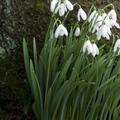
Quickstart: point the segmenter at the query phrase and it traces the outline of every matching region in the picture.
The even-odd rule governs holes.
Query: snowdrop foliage
[[[58,0],[52,0],[51,3],[51,7],[50,5],[51,12],[54,12],[57,4],[58,2]]]
[[[45,43],[42,49],[40,54],[38,54],[35,39],[33,41],[33,56],[34,57],[30,58],[28,51],[27,45],[25,39],[23,42],[23,50],[25,63],[25,67],[27,75],[28,80],[32,91],[32,95],[34,98],[33,109],[35,113],[37,120],[120,120],[120,57],[117,55],[120,55],[120,45],[119,32],[115,35],[112,29],[115,28],[120,28],[119,24],[117,22],[117,15],[114,8],[111,4],[106,6],[102,9],[97,9],[94,5],[88,13],[83,10],[81,6],[77,3],[73,4],[68,0],[52,0],[50,8],[53,14],[50,23],[45,39]],[[66,20],[74,15],[68,16],[76,6],[77,12],[72,12],[76,17],[70,25],[71,19],[68,25]],[[106,38],[109,41],[105,42]]]

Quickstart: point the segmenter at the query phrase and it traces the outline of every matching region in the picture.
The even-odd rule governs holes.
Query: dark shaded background
[[[37,42],[37,46],[39,50],[39,52],[42,47],[44,42],[45,33],[46,33],[50,18],[49,5],[49,1],[31,0],[0,0],[0,58],[0,110],[0,120],[34,120],[34,115],[32,109],[32,103],[31,94],[28,83],[27,84],[26,77],[24,67],[23,55],[22,50],[22,43],[23,37],[26,38],[28,43],[29,43],[29,47],[31,55],[32,55],[32,38],[35,37]],[[115,5],[120,21],[120,0],[77,0],[82,6],[84,8],[87,10],[89,9],[92,3],[93,3],[99,7],[105,6],[107,4],[111,2]]]

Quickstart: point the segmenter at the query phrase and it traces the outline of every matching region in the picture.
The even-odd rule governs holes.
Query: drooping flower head
[[[54,12],[58,2],[58,0],[52,0],[51,3],[50,8],[51,12]]]
[[[92,55],[94,57],[97,55],[99,55],[99,50],[96,44],[94,42],[93,44],[89,41],[91,40],[88,40],[84,43],[83,48],[83,53],[87,52],[87,53]]]
[[[69,0],[65,0],[64,3],[69,11],[72,11],[73,10],[73,6],[71,2]]]
[[[109,40],[111,35],[111,32],[109,27],[108,26],[104,24],[105,25],[102,25],[99,29],[96,34],[99,41],[101,38],[102,37],[103,37]]]
[[[80,36],[80,28],[78,26],[75,31],[75,35],[76,37]]]
[[[67,12],[67,9],[65,4],[63,3],[62,3],[59,5],[58,6],[55,11],[56,14],[58,11],[60,16],[64,16],[65,12]]]
[[[58,38],[60,36],[65,36],[63,35],[68,36],[68,32],[66,28],[61,24],[57,27],[57,28],[55,32],[55,38]]]
[[[78,11],[77,18],[78,16],[78,21],[80,21],[80,17],[84,20],[88,19],[87,18],[87,15],[83,9],[81,7]]]

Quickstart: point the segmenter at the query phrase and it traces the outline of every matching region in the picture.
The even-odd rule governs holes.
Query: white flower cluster
[[[93,33],[96,33],[98,41],[99,39],[100,41],[101,37],[108,39],[109,41],[110,39],[111,34],[112,36],[111,28],[115,26],[115,27],[120,28],[119,24],[117,22],[117,15],[114,9],[110,10],[110,11],[107,15],[104,11],[104,13],[100,13],[99,11],[94,10],[91,14],[88,19],[89,23],[91,23],[91,27],[90,27],[89,31]]]
[[[111,10],[107,13],[106,14],[104,10],[94,10],[87,19],[87,15],[85,11],[81,8],[81,6],[77,4],[79,7],[79,9],[77,14],[78,24],[81,19],[81,17],[83,21],[88,20],[85,22],[89,23],[89,24],[88,28],[89,32],[95,33],[96,35],[97,40],[100,40],[102,37],[108,39],[106,40],[110,40],[110,36],[112,36],[111,28],[116,27],[116,28],[120,28],[119,24],[117,22],[117,15],[114,9]],[[51,3],[51,7],[50,5],[51,12],[55,13],[56,15],[58,12],[59,16],[64,16],[66,12],[72,11],[73,10],[75,5],[74,5],[68,0],[52,0]],[[90,40],[88,40],[84,43],[83,48],[83,53],[87,53],[92,55],[94,58],[97,55],[99,55],[99,50],[95,42],[93,43],[92,44]],[[68,32],[67,28],[62,24],[64,23],[60,23],[55,31],[55,38],[58,38],[60,36],[68,36]],[[120,40],[119,38],[115,44],[114,48],[114,52],[118,52],[119,55],[120,53]],[[76,28],[75,26],[75,31],[74,33],[75,37],[79,37],[81,35],[81,31],[79,25],[77,24]]]
[[[73,6],[71,2],[68,0],[64,0],[64,2],[60,2],[59,0],[52,0],[50,8],[51,8],[51,12],[53,12],[58,13],[58,11],[60,16],[64,16],[65,12],[69,11],[67,10],[72,11],[73,10]]]
[[[67,11],[72,11],[74,7],[74,5],[68,0],[63,0],[63,2],[62,2],[58,0],[52,0],[51,3],[51,7],[50,5],[51,12],[55,13],[55,14],[59,13],[59,16],[64,16]],[[66,27],[63,26],[65,25],[60,24],[56,30],[55,33],[55,38],[58,38],[60,36],[65,36],[63,35],[68,36],[68,32]],[[77,17],[79,22],[80,20],[81,17],[82,19],[85,20],[87,19],[87,15],[84,10],[80,7],[78,11]],[[75,31],[75,35],[76,37],[80,36],[80,29],[77,25],[77,27]]]

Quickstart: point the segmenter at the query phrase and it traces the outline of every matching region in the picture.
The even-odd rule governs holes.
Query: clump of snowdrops
[[[90,10],[87,14],[78,3],[73,4],[68,0],[52,0],[51,3],[50,9],[53,14],[51,18],[50,24],[46,36],[44,46],[39,55],[37,52],[36,43],[34,38],[33,43],[33,59],[30,58],[26,42],[24,39],[23,46],[25,65],[27,76],[31,89],[32,93],[29,95],[32,95],[34,99],[33,108],[37,119],[40,120],[119,120],[120,118],[120,61],[119,57],[120,53],[120,41],[119,36],[112,33],[112,29],[116,28],[119,30],[120,26],[117,22],[117,15],[115,11],[114,6],[110,4],[106,6],[102,9],[98,9],[93,5]],[[78,9],[78,13],[73,12],[76,16],[76,23],[71,23],[70,27],[66,27],[66,20],[69,14],[73,11],[75,7]]]

